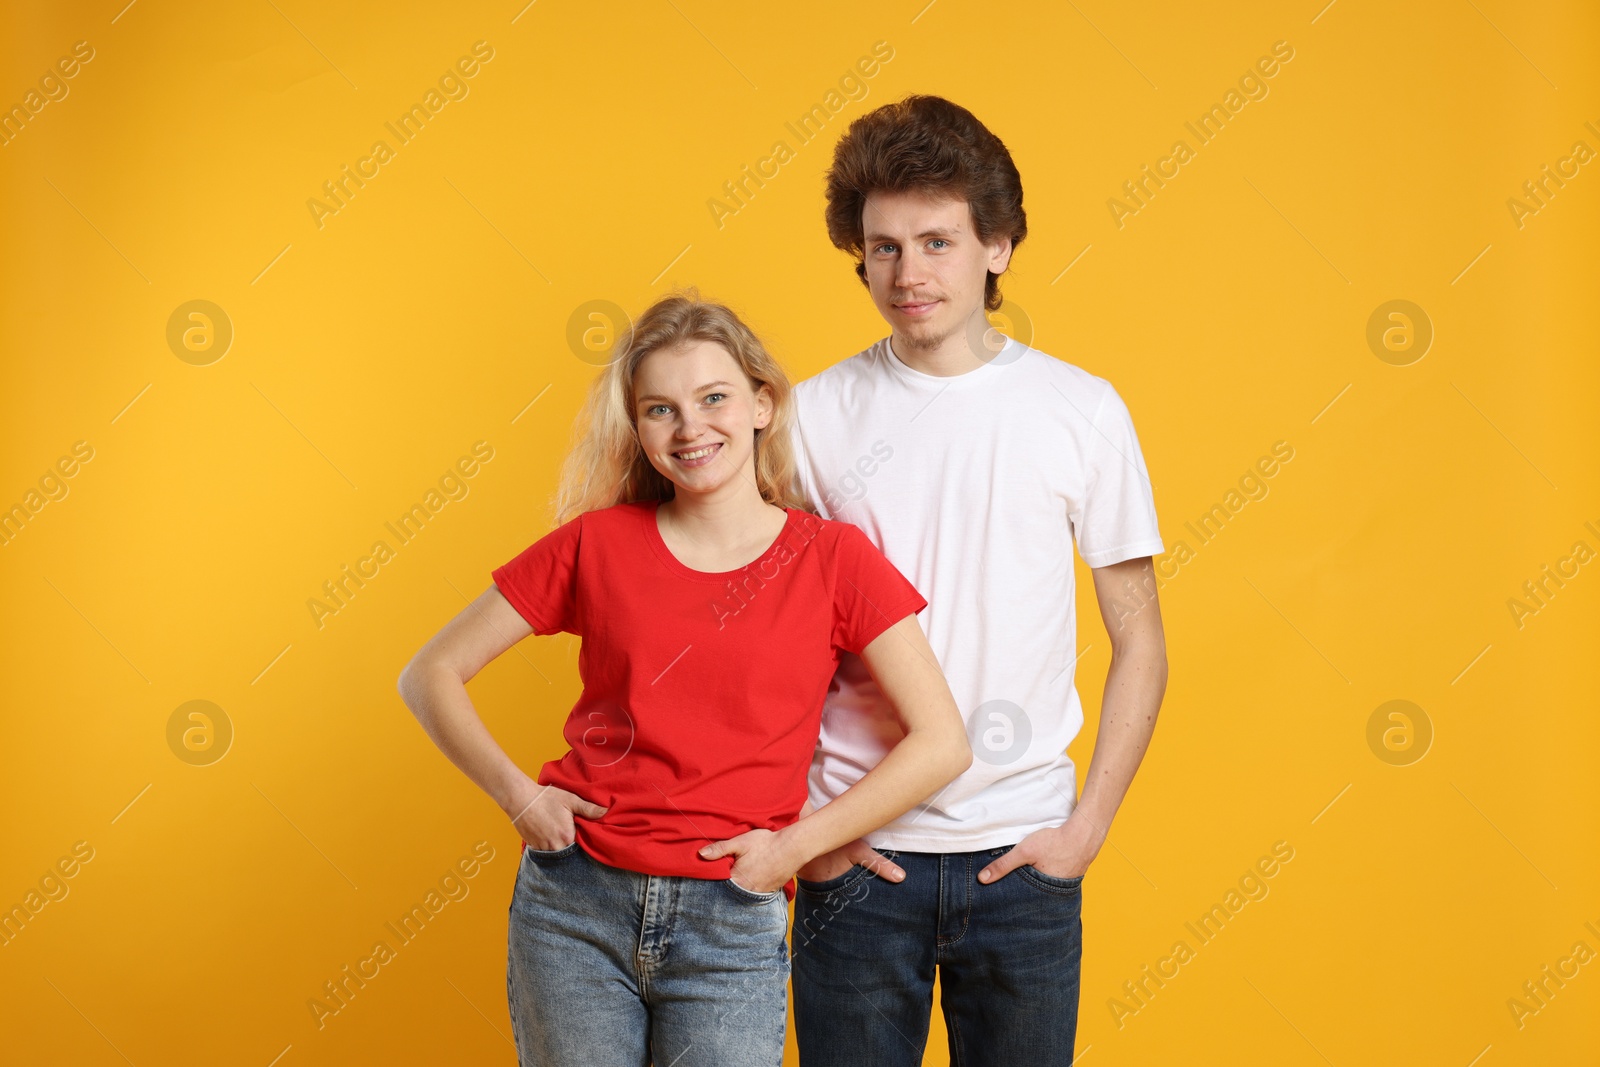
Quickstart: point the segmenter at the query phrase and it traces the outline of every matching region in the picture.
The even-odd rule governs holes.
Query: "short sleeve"
[[[562,632],[577,633],[576,589],[583,516],[580,515],[555,529],[500,567],[492,570],[492,579],[500,592],[540,636]]]
[[[883,632],[905,617],[922,611],[928,604],[916,589],[866,536],[858,527],[840,522],[841,529],[836,548],[834,647],[857,655]]]
[[[1084,473],[1085,494],[1070,518],[1080,554],[1090,568],[1106,566],[1132,558],[1159,555],[1164,551],[1156,516],[1151,484],[1129,410],[1116,390],[1107,383],[1106,392],[1093,421],[1088,466]]]

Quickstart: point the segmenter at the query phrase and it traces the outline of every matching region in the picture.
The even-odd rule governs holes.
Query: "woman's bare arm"
[[[560,848],[574,841],[573,814],[596,819],[606,810],[563,790],[542,786],[518,767],[494,739],[474,708],[465,686],[483,667],[534,631],[497,588],[491,586],[424,645],[400,673],[398,687],[403,700],[444,755],[498,804],[533,848]]]

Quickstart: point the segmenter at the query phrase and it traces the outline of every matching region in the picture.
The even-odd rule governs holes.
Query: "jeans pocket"
[[[564,858],[575,853],[580,848],[577,840],[559,849],[551,850],[544,850],[527,847],[524,851],[525,855],[539,861]]]
[[[769,892],[759,892],[745,888],[730,877],[724,880],[724,884],[740,899],[750,903],[763,904],[770,903],[782,893],[782,888]]]
[[[812,881],[796,876],[795,880],[798,888],[814,895],[820,895],[836,891],[843,888],[857,875],[866,870],[859,864],[852,864],[846,871],[832,878],[819,881]]]
[[[1022,874],[1027,880],[1049,891],[1064,894],[1075,894],[1081,891],[1082,876],[1067,878],[1046,874],[1029,863],[1016,868],[1017,873]]]
[[[821,896],[835,893],[854,885],[857,881],[873,873],[871,869],[858,863],[853,865],[841,874],[830,879],[819,881],[810,881],[796,876],[795,880],[797,888],[815,896]],[[894,850],[873,848],[879,855],[893,861],[898,854]]]

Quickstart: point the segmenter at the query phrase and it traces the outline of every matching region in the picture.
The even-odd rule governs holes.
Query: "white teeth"
[[[709,455],[715,450],[715,446],[708,446],[704,448],[690,452],[677,453],[678,458],[682,460],[692,460],[702,458]]]

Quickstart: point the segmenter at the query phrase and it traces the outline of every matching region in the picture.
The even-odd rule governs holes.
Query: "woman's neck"
[[[717,571],[735,569],[760,555],[777,538],[788,518],[784,509],[766,503],[753,486],[741,479],[737,485],[739,491],[726,494],[687,494],[680,491],[674,498],[659,505],[656,518],[660,534],[681,561],[698,569]]]

